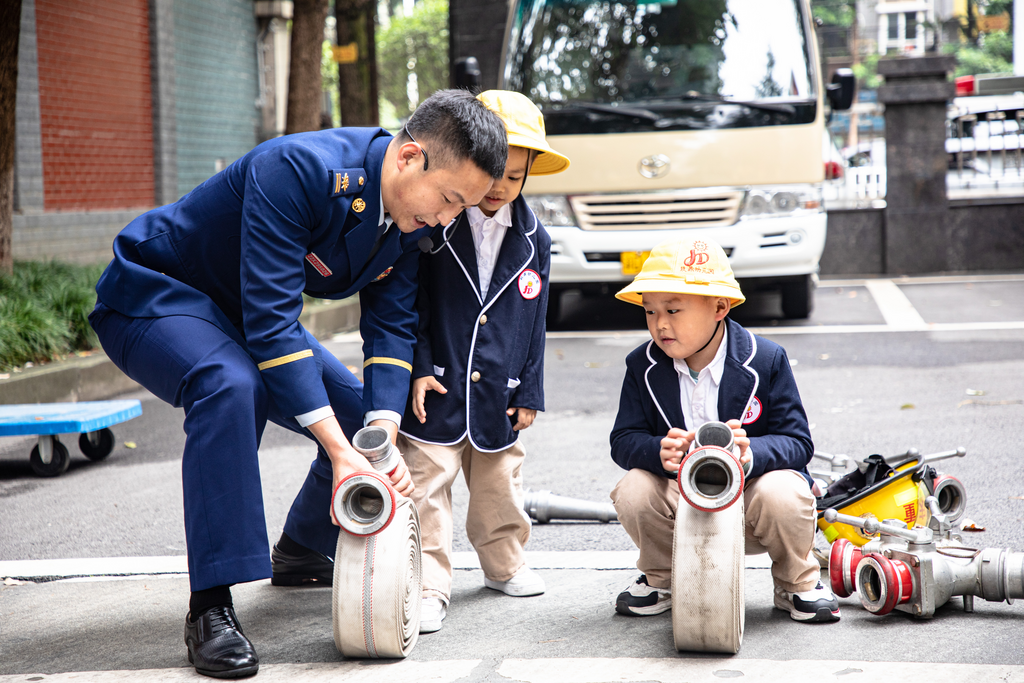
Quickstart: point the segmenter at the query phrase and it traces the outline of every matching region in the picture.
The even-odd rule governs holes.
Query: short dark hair
[[[444,168],[467,159],[495,179],[503,177],[508,151],[506,128],[501,119],[468,91],[457,89],[438,90],[421,103],[414,112],[398,137],[402,142],[410,139],[409,133],[419,141],[430,141],[429,150],[430,168]]]

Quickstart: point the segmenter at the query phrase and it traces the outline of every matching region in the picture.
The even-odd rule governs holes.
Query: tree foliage
[[[409,74],[415,74],[416,92],[420,102],[438,89],[447,88],[449,83],[448,49],[449,45],[448,0],[420,0],[410,16],[395,16],[387,28],[377,32],[377,43],[380,96],[394,111],[398,119],[404,119],[411,115],[409,92]]]

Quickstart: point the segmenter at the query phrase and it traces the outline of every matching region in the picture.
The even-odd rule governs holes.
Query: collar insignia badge
[[[366,204],[364,200],[360,198],[356,198],[352,203],[351,207],[354,212],[359,213],[363,212],[366,208]]]

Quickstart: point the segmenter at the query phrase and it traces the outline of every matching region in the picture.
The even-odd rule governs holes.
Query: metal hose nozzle
[[[359,430],[352,439],[352,447],[365,457],[376,470],[390,475],[399,464],[400,454],[391,442],[389,432],[381,426],[368,426]]]

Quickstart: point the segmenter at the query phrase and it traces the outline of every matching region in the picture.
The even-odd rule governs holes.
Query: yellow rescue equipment
[[[829,486],[827,494],[817,499],[818,525],[829,544],[842,537],[858,547],[877,537],[876,533],[845,524],[831,524],[824,517],[824,510],[833,508],[843,515],[881,521],[888,519],[902,520],[910,528],[928,525],[930,514],[924,500],[930,495],[936,495],[940,509],[950,522],[958,520],[964,513],[966,506],[966,492],[961,482],[953,477],[936,472],[929,464],[938,460],[966,455],[966,449],[959,449],[922,456],[915,448],[900,456],[895,456],[892,466],[881,455],[871,455],[861,461],[856,469]]]

